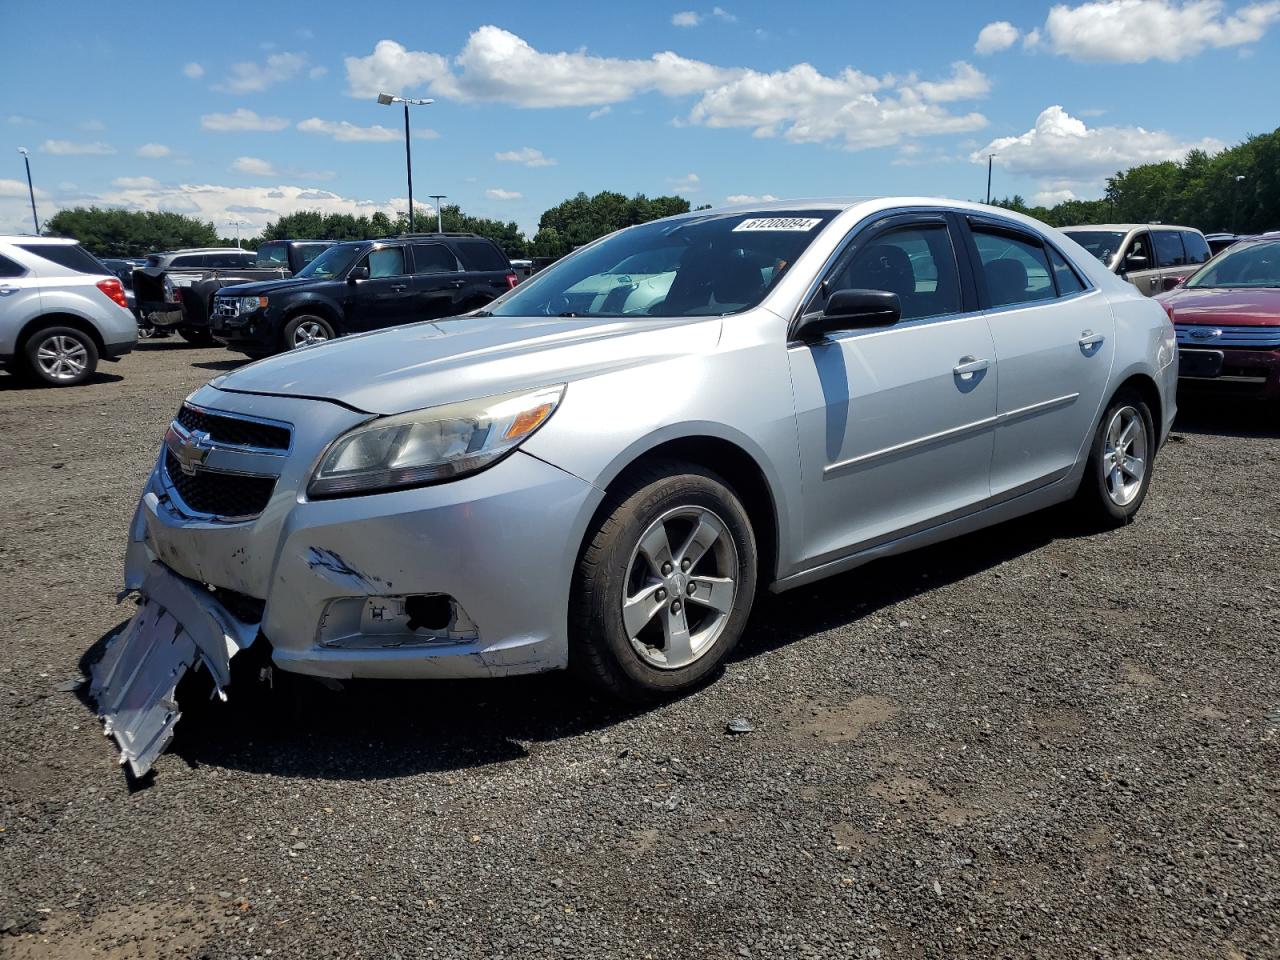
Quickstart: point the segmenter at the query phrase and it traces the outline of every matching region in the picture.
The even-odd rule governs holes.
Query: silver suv
[[[74,240],[28,236],[0,236],[0,362],[16,373],[50,386],[70,386],[82,383],[93,375],[100,359],[115,360],[131,351],[137,340],[137,325],[121,281]]]
[[[1081,245],[1115,273],[1126,279],[1145,295],[1152,296],[1177,286],[1212,256],[1210,247],[1201,231],[1189,227],[1158,224],[1105,224],[1064,228],[1062,232]]]

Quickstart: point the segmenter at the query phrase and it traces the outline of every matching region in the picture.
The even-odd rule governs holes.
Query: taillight
[[[119,279],[109,278],[97,282],[96,286],[109,298],[118,305],[124,308],[128,309],[128,303],[122,283]]]
[[[514,273],[506,275],[506,280],[508,285],[508,289],[514,289],[518,283],[518,276]]]

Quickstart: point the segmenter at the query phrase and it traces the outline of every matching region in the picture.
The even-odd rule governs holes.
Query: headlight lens
[[[307,490],[310,497],[319,498],[391,490],[459,478],[489,466],[512,451],[551,417],[564,395],[564,384],[449,404],[375,420],[351,431],[334,441],[321,459]]]
[[[243,314],[250,313],[260,308],[265,309],[268,303],[268,297],[250,297],[246,296],[237,298],[238,304],[238,313]]]

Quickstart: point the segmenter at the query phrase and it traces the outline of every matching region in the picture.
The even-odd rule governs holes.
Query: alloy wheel
[[[36,361],[45,375],[52,380],[66,381],[75,379],[83,374],[88,363],[88,352],[83,344],[76,338],[61,334],[55,334],[42,341],[37,348]]]
[[[325,342],[329,339],[328,333],[320,322],[308,320],[298,324],[293,335],[293,347],[297,348]]]
[[[728,526],[712,511],[699,505],[674,508],[652,522],[641,536],[631,556],[621,598],[624,629],[634,650],[647,664],[664,670],[687,667],[712,649],[726,627],[737,599],[738,552]]]
[[[1101,463],[1108,495],[1117,506],[1127,506],[1137,497],[1142,488],[1147,464],[1147,430],[1142,415],[1136,407],[1126,405],[1115,412],[1105,432],[1103,455]]]

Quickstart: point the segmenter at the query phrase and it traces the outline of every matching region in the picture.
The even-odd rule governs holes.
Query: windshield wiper
[[[557,315],[558,317],[567,318],[579,318],[581,315],[575,312],[570,311],[564,312]]]

